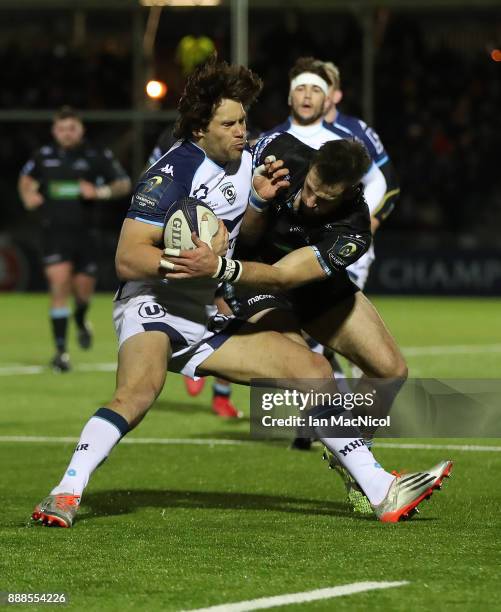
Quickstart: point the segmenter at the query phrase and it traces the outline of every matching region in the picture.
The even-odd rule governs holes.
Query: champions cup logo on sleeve
[[[365,248],[365,243],[361,235],[354,234],[339,236],[333,246],[327,252],[331,265],[336,269],[338,269],[346,267],[357,253],[358,251],[357,259],[360,255],[359,250]]]
[[[149,179],[147,180],[142,192],[146,194],[152,192],[156,187],[162,183],[163,179],[162,177],[156,176]]]
[[[357,245],[353,244],[355,243],[350,242],[344,246],[339,250],[339,255],[344,258],[350,257],[357,249]]]
[[[154,209],[171,182],[172,182],[170,178],[158,176],[153,176],[142,181],[138,186],[133,198],[133,202],[144,208],[149,208]]]

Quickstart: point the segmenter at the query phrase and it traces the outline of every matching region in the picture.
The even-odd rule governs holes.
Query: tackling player
[[[70,371],[70,362],[67,350],[67,330],[70,313],[68,302],[72,293],[75,300],[74,318],[78,328],[78,341],[82,349],[90,348],[92,340],[91,329],[86,320],[86,314],[94,291],[97,268],[96,254],[98,245],[96,235],[98,228],[96,203],[125,196],[130,190],[130,181],[125,172],[110,150],[95,147],[84,141],[84,126],[78,114],[69,107],[65,107],[55,114],[52,129],[54,143],[40,148],[22,169],[18,185],[20,197],[28,210],[40,209],[43,238],[43,262],[50,293],[50,316],[56,352],[51,364],[53,369],[60,372]]]
[[[115,298],[114,317],[120,347],[118,360],[117,385],[113,398],[88,421],[61,481],[34,509],[32,517],[46,525],[71,526],[79,506],[82,493],[92,473],[106,458],[122,437],[142,420],[164,386],[167,369],[190,375],[211,374],[244,383],[262,377],[330,379],[333,372],[325,359],[262,323],[246,323],[234,320],[219,331],[215,325],[213,299],[218,282],[236,280],[239,268],[230,264],[209,277],[179,281],[168,278],[165,269],[171,269],[173,264],[164,257],[162,234],[165,211],[187,196],[209,203],[216,216],[224,220],[212,244],[215,254],[225,252],[228,233],[230,257],[246,207],[251,184],[251,154],[245,148],[246,118],[245,109],[259,93],[262,82],[248,69],[216,62],[214,58],[190,75],[179,105],[180,117],[175,132],[182,142],[139,179],[127,218],[124,222],[116,256],[117,273],[123,282]],[[334,453],[364,489],[381,521],[395,521],[411,513],[424,497],[432,493],[451,469],[451,462],[443,462],[426,472],[403,477],[390,474],[382,469],[362,440],[358,428],[339,428],[338,437],[323,439],[324,444]],[[287,184],[281,171],[262,177],[257,189],[258,197],[270,201]],[[420,486],[408,490],[409,478],[420,478]],[[319,407],[325,414],[333,411]]]
[[[270,135],[279,132],[288,132],[307,145],[316,149],[326,142],[340,139],[353,137],[353,135],[334,128],[332,124],[323,119],[326,111],[331,111],[332,100],[336,97],[332,93],[332,86],[330,74],[324,63],[312,57],[300,57],[289,72],[289,79],[290,83],[288,101],[291,113],[288,119],[267,132],[263,136]],[[387,189],[385,177],[374,162],[362,178],[366,200],[371,211],[377,208]],[[348,390],[347,385],[341,382],[344,377],[344,372],[333,355],[331,361],[335,372],[336,378],[343,389]],[[293,442],[292,447],[301,450],[310,448],[311,441],[304,439],[298,438]],[[319,353],[323,347],[310,341],[310,346]],[[373,249],[371,245],[368,254]]]
[[[317,149],[325,142],[338,139],[355,139],[363,142],[372,158],[372,164],[362,180],[365,196],[371,216],[371,230],[373,235],[382,221],[393,210],[399,190],[392,164],[377,134],[361,120],[341,113],[337,109],[337,105],[342,99],[339,71],[334,64],[317,60],[311,57],[299,58],[289,73],[290,79],[289,104],[291,109],[291,115],[288,120],[267,133],[268,135],[278,131],[289,132],[306,144]],[[372,242],[368,250],[347,269],[350,277],[362,290],[365,285],[370,267],[374,259],[374,248]],[[344,377],[343,371],[334,354],[330,358],[339,385]],[[310,449],[311,440],[296,437],[291,447],[301,450]],[[309,343],[316,350],[320,350],[320,346]]]

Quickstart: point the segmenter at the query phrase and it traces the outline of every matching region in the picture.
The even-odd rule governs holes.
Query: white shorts
[[[355,262],[346,269],[352,282],[356,284],[361,290],[363,290],[368,278],[370,268],[375,259],[375,256],[373,244],[372,243],[367,252]]]
[[[157,302],[153,296],[143,295],[114,302],[113,318],[120,348],[126,340],[136,334],[151,331],[161,331],[167,334],[171,342],[172,354],[167,370],[181,373],[193,378],[197,379],[196,371],[199,365],[227,340],[244,323],[233,318],[218,314],[216,307],[209,307],[208,312],[209,320],[207,326],[169,313],[167,307]]]

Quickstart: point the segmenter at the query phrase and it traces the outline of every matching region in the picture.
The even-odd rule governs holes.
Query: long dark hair
[[[189,77],[178,105],[179,116],[174,129],[174,136],[179,139],[189,139],[193,137],[193,133],[200,130],[205,131],[222,99],[238,100],[246,109],[254,102],[261,90],[263,83],[257,75],[247,68],[218,61],[215,54],[208,61],[198,67]]]

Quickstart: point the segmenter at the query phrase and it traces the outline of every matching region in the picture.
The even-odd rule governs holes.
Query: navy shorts
[[[238,312],[237,316],[241,319],[248,319],[260,312],[272,308],[292,311],[298,318],[300,323],[307,323],[315,319],[346,299],[354,295],[360,290],[350,279],[346,272],[342,271],[323,281],[311,283],[293,290],[287,293],[270,293],[253,289],[249,291],[237,286],[235,291],[238,304]]]
[[[97,232],[91,230],[87,230],[55,228],[44,228],[42,238],[43,260],[44,266],[65,262],[72,262],[74,267],[74,272],[78,272],[93,276],[97,274],[98,249],[99,243]]]

